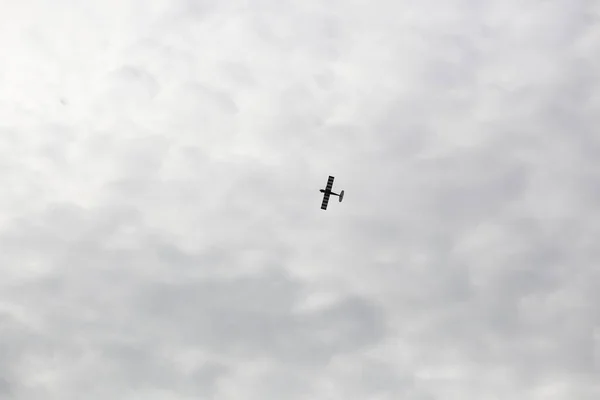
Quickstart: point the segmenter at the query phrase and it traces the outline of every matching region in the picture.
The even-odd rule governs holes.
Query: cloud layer
[[[10,399],[383,399],[514,399],[589,400],[599,398],[600,334],[598,178],[600,107],[600,8],[592,1],[357,1],[107,1],[95,3],[27,1],[0,5],[0,44],[6,56],[0,70],[0,233],[0,397]],[[343,204],[333,200],[325,213],[320,208],[320,193],[328,175],[336,176],[335,188],[347,190]]]

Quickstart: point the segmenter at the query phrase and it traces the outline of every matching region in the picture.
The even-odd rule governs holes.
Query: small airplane
[[[332,192],[332,188],[334,180],[334,176],[329,176],[327,184],[325,190],[321,189],[320,190],[321,193],[325,193],[322,202],[321,209],[326,211],[330,195],[334,195],[339,197],[339,202],[342,202],[344,195],[344,190],[342,190],[339,194]]]

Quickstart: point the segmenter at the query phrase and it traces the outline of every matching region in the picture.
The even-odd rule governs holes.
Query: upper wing
[[[333,176],[329,176],[325,191],[328,192],[332,190],[333,182],[334,182],[334,178]]]
[[[327,208],[328,202],[331,194],[325,193],[323,199],[321,207],[321,209],[326,210]]]

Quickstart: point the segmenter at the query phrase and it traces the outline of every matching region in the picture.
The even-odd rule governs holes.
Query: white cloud
[[[21,400],[45,398],[380,399],[595,399],[599,396],[600,295],[597,204],[600,44],[598,5],[589,1],[432,1],[318,2],[164,1],[44,2],[32,0],[0,6],[0,43],[6,54],[0,69],[0,176],[4,189],[0,201],[0,397]],[[345,200],[320,211],[320,190],[329,174],[337,176],[335,187],[346,190]]]

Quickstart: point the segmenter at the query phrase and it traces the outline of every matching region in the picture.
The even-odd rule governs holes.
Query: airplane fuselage
[[[338,196],[340,195],[331,191],[327,191],[322,189],[319,191],[322,193]]]

